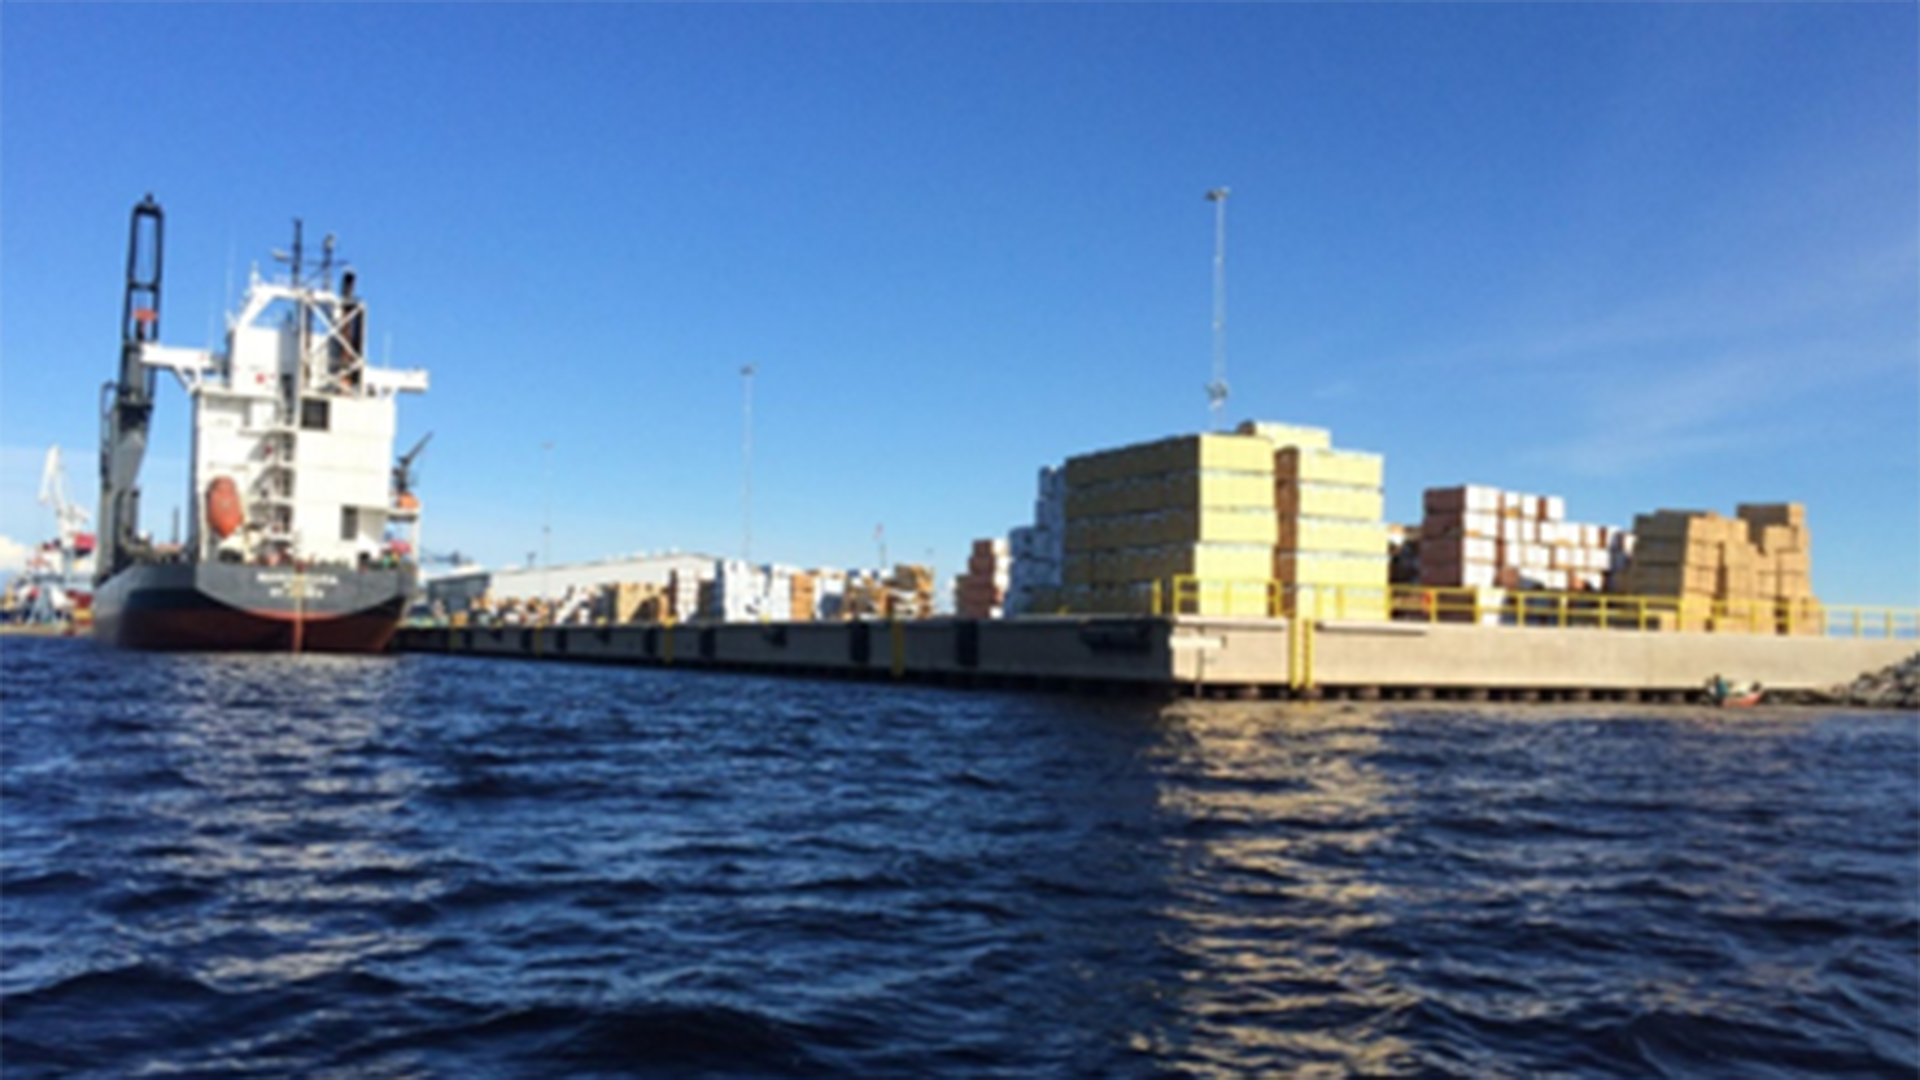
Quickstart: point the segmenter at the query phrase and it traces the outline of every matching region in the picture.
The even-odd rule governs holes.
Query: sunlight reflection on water
[[[1182,1002],[1192,1029],[1185,1063],[1201,1076],[1239,1076],[1287,1062],[1302,1075],[1391,1074],[1410,1063],[1410,1044],[1387,1029],[1387,1021],[1412,998],[1395,986],[1386,963],[1344,945],[1358,934],[1390,934],[1391,916],[1380,903],[1387,890],[1369,871],[1391,824],[1392,782],[1369,763],[1387,723],[1377,715],[1342,714],[1332,724],[1326,711],[1237,704],[1183,702],[1162,711],[1169,724],[1166,771],[1174,779],[1160,789],[1162,811],[1186,826],[1168,844],[1183,879],[1164,915],[1180,928],[1173,943],[1184,961]]]

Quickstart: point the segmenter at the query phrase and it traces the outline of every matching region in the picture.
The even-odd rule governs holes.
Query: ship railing
[[[1643,632],[1695,632],[1794,635],[1920,641],[1920,609],[1880,605],[1829,604],[1810,598],[1725,599],[1459,587],[1352,585],[1302,586],[1274,580],[1243,579],[1229,580],[1177,575],[1151,585],[1147,606],[1154,615],[1193,615],[1242,618],[1310,618],[1318,620],[1370,620],[1562,629],[1589,628]]]

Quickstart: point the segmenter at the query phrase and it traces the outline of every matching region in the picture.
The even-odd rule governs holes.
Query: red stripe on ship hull
[[[111,632],[114,643],[127,648],[155,650],[294,651],[297,631],[300,651],[377,653],[384,650],[398,627],[397,610],[367,612],[351,615],[322,618],[305,617],[297,621],[288,613],[205,608],[194,610],[150,609],[124,612]]]

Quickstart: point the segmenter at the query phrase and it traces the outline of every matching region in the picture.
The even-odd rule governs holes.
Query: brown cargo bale
[[[1720,545],[1719,559],[1720,565],[1743,570],[1751,570],[1757,567],[1759,560],[1758,551],[1743,538],[1725,542]]]
[[[1750,569],[1728,565],[1718,568],[1715,593],[1719,598],[1731,600],[1749,600],[1759,597],[1758,574]]]
[[[1746,504],[1736,506],[1736,516],[1749,525],[1763,528],[1770,525],[1785,526],[1795,529],[1804,529],[1806,525],[1806,513],[1804,503]]]
[[[1628,594],[1654,596],[1712,596],[1719,586],[1717,567],[1683,565],[1643,564],[1637,561],[1625,573],[1625,590]]]
[[[1720,545],[1710,541],[1668,536],[1656,535],[1651,537],[1640,537],[1635,545],[1634,558],[1636,564],[1651,565],[1715,567],[1721,562]]]
[[[1798,540],[1802,532],[1789,526],[1770,524],[1765,525],[1753,524],[1750,529],[1750,537],[1762,554],[1771,555],[1785,549],[1802,547]]]
[[[1634,531],[1640,544],[1651,538],[1663,538],[1679,540],[1706,539],[1702,524],[1710,515],[1699,511],[1662,509],[1650,514],[1635,515]]]

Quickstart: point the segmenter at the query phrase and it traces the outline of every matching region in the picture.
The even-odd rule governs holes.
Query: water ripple
[[[5,754],[0,756],[0,1065],[8,1076],[528,1077],[533,1076],[1910,1076],[1920,1072],[1920,741],[1910,716],[1763,711],[1736,720],[1714,713],[1177,703],[1173,706],[419,656],[394,659],[114,654],[78,641],[7,641]]]

